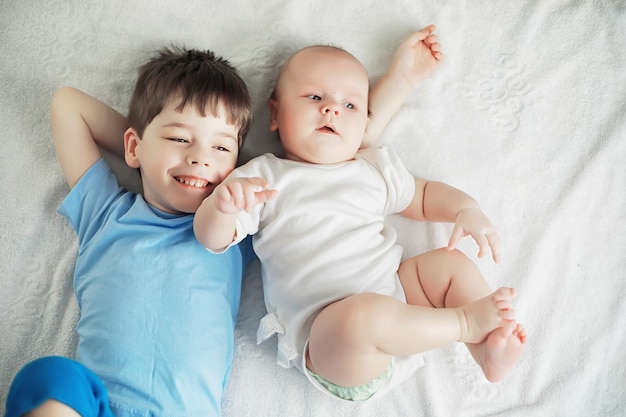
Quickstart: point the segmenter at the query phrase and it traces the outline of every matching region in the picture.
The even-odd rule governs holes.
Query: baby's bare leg
[[[336,384],[347,387],[361,385],[371,381],[384,372],[394,355],[404,355],[423,351],[456,341],[460,335],[459,318],[455,310],[438,309],[411,306],[390,297],[372,293],[364,293],[351,296],[328,306],[317,316],[310,331],[307,366],[316,373]],[[429,333],[428,338],[418,336]]]
[[[313,323],[310,334],[307,366],[316,373],[338,385],[355,386],[367,383],[383,373],[388,366],[393,356],[403,356],[422,352],[458,341],[470,342],[483,340],[494,329],[503,326],[510,317],[510,301],[513,296],[512,290],[500,289],[495,293],[459,308],[438,308],[410,305],[390,297],[372,293],[364,293],[348,297],[329,306],[320,313]]]
[[[459,251],[449,251],[445,249],[438,249],[407,260],[401,266],[399,272],[408,302],[418,305],[453,308],[461,306],[488,295],[491,291],[475,264]],[[487,379],[494,382],[503,378],[517,362],[522,353],[526,339],[526,332],[521,325],[506,321],[502,327],[491,332],[486,339],[477,343],[465,343],[476,361],[481,367]]]

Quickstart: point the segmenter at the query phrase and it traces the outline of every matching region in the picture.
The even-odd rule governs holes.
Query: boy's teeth
[[[178,178],[178,181],[187,185],[194,187],[203,188],[207,186],[208,182],[201,180],[190,179]]]

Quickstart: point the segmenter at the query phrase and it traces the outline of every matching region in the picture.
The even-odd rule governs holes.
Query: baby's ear
[[[278,123],[277,118],[278,104],[277,100],[271,97],[268,101],[268,105],[270,112],[270,124],[269,131],[274,132],[278,130]]]
[[[137,149],[139,144],[141,140],[135,129],[129,127],[124,134],[125,160],[128,166],[132,168],[139,168],[140,166]]]

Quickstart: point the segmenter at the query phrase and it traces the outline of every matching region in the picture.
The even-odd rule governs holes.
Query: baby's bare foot
[[[510,371],[518,361],[524,350],[527,337],[526,329],[518,323],[512,331],[502,328],[498,328],[489,334],[482,346],[482,362],[480,364],[487,379],[492,382],[496,382],[504,378]]]
[[[457,308],[457,312],[461,328],[461,336],[460,341],[468,343],[480,343],[484,341],[490,333],[497,328],[501,327],[510,334],[515,326],[512,300],[516,294],[515,289],[503,287],[488,296]]]

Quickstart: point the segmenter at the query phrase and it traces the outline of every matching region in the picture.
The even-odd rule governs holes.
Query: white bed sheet
[[[617,416],[626,413],[626,356],[624,352],[626,321],[626,121],[626,6],[622,0],[521,0],[517,2],[409,0],[314,1],[253,1],[151,0],[65,1],[5,0],[0,3],[0,159],[0,405],[2,409],[12,376],[26,361],[47,354],[72,355],[76,344],[74,326],[78,313],[70,284],[77,245],[72,228],[54,211],[67,192],[51,143],[47,106],[54,90],[63,85],[74,85],[125,112],[138,66],[154,50],[170,43],[215,50],[237,66],[248,83],[255,102],[256,121],[247,143],[244,159],[278,147],[269,131],[265,102],[280,61],[293,50],[309,44],[328,43],[342,46],[362,60],[374,80],[384,71],[396,47],[408,33],[433,21],[447,57],[440,70],[414,90],[386,131],[382,142],[398,150],[414,175],[448,182],[474,195],[501,230],[505,248],[501,265],[485,260],[476,261],[492,286],[509,285],[518,288],[517,312],[530,333],[526,354],[510,376],[499,384],[488,384],[461,344],[426,353],[426,365],[400,387],[379,400],[364,404],[345,404],[320,394],[298,371],[282,369],[275,362],[275,341],[256,346],[256,327],[263,310],[258,264],[247,273],[236,337],[236,352],[232,376],[224,401],[225,417],[268,416]],[[450,229],[447,225],[422,225],[392,217],[408,256],[446,244]],[[137,180],[118,160],[116,166],[123,182],[136,188]],[[466,240],[461,248],[474,259],[477,249]]]

